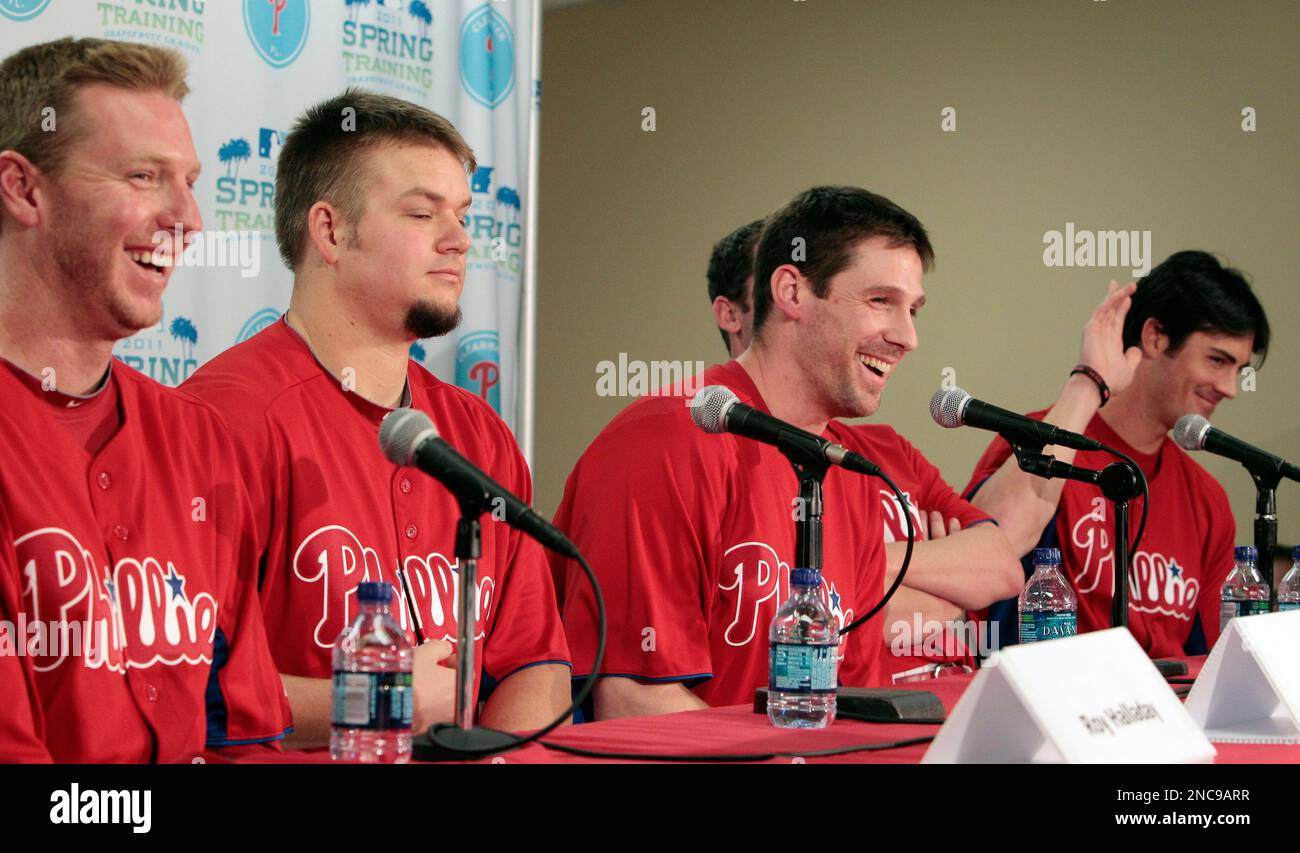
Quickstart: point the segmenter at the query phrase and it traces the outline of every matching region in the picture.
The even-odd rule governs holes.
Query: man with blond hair
[[[454,672],[447,664],[457,635],[456,600],[467,593],[477,600],[476,658],[484,664],[474,687],[485,700],[480,724],[504,730],[536,729],[548,723],[568,705],[568,653],[544,557],[538,544],[503,524],[484,525],[477,589],[462,591],[454,547],[458,502],[438,482],[387,460],[377,444],[379,423],[393,408],[409,406],[429,414],[442,437],[508,489],[529,501],[532,487],[527,466],[505,423],[481,398],[439,380],[407,356],[414,340],[446,334],[456,328],[470,242],[463,223],[471,202],[467,173],[475,168],[474,153],[445,118],[400,99],[352,89],[307,109],[285,140],[277,166],[276,236],[282,256],[295,275],[290,307],[282,320],[206,364],[184,386],[226,413],[236,433],[258,519],[256,546],[261,563],[260,589],[270,644],[293,706],[296,745],[319,746],[328,740],[331,715],[331,645],[357,612],[357,585],[363,581],[388,581],[399,591],[394,612],[415,643],[413,724],[417,730],[452,716]]]
[[[7,706],[0,720],[0,761],[189,762],[209,748],[275,744],[288,726],[287,707],[269,655],[255,592],[255,567],[244,547],[251,510],[225,424],[212,408],[185,393],[165,387],[111,358],[114,342],[158,323],[171,266],[154,264],[182,248],[160,243],[157,234],[194,233],[202,226],[191,188],[200,168],[180,102],[187,93],[184,61],[168,50],[96,39],[66,39],[25,48],[0,63],[0,400],[0,445],[6,452],[0,471],[0,691]]]

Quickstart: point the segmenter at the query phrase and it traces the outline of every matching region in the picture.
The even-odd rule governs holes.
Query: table
[[[699,755],[808,752],[866,744],[880,744],[931,736],[939,730],[937,725],[875,724],[838,720],[826,730],[779,730],[771,726],[765,715],[755,714],[750,706],[732,706],[658,716],[626,718],[567,727],[551,733],[545,740],[560,745],[602,752]],[[920,762],[929,744],[919,744],[880,751],[807,758],[776,757],[760,763],[778,764],[803,763],[861,763],[908,764]],[[1214,744],[1218,752],[1216,763],[1300,763],[1300,746]],[[558,752],[535,743],[510,753],[475,763],[539,764],[544,763],[615,763],[615,759],[584,757]],[[949,714],[975,675],[959,674],[902,686],[929,690],[937,695]],[[285,753],[272,759],[276,763],[329,763],[327,750]],[[1187,678],[1194,678],[1204,662],[1204,657],[1184,659],[1189,669]]]

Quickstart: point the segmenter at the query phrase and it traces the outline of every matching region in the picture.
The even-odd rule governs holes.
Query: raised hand
[[[1080,353],[1080,362],[1096,370],[1106,382],[1113,394],[1119,394],[1131,383],[1137,367],[1141,360],[1141,351],[1136,345],[1125,350],[1123,343],[1123,326],[1136,285],[1133,281],[1121,287],[1113,279],[1109,284],[1107,296],[1090,317],[1084,328]]]

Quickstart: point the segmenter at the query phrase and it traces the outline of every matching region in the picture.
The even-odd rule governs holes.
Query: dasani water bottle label
[[[412,674],[408,672],[357,672],[335,671],[333,681],[332,722],[336,726],[372,730],[409,730],[412,725]]]
[[[1077,620],[1074,612],[1023,612],[1020,615],[1019,642],[1028,643],[1077,635]]]
[[[834,692],[837,688],[836,669],[836,646],[832,644],[797,644],[771,643],[770,648],[769,691],[809,694]]]

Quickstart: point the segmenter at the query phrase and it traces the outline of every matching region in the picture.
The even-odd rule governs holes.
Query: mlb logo
[[[259,145],[258,152],[260,157],[273,160],[277,159],[279,151],[283,144],[284,136],[280,131],[268,128],[259,128]]]
[[[495,167],[480,165],[474,172],[471,178],[471,191],[474,193],[486,193],[490,191],[491,183],[491,176]]]

